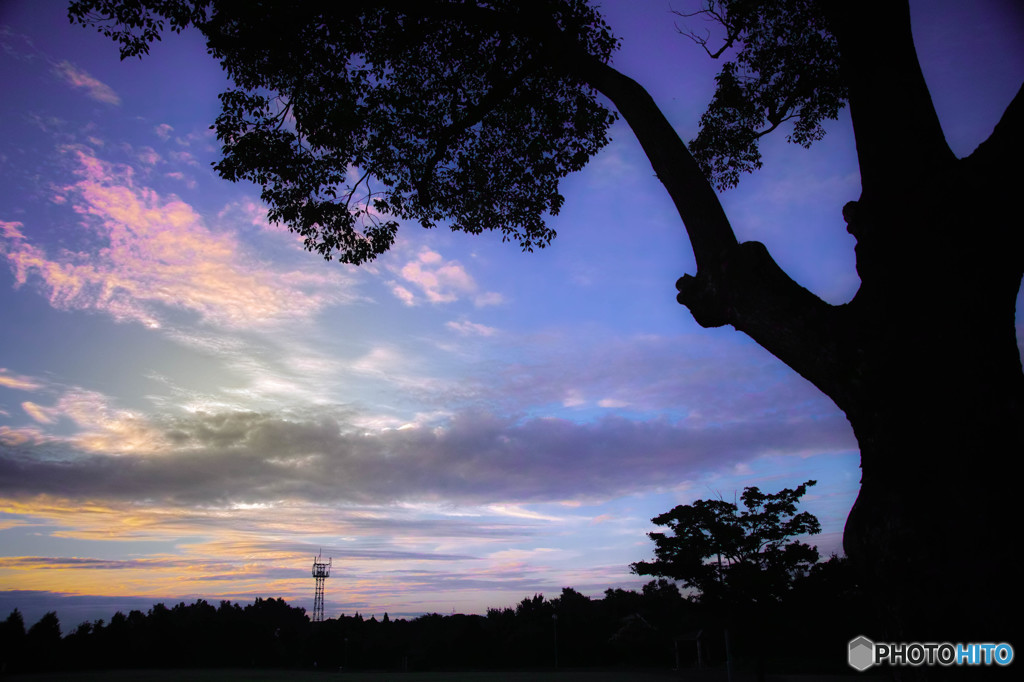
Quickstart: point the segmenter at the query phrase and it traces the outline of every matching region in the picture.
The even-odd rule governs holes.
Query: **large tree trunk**
[[[875,637],[892,641],[1014,641],[1019,570],[1010,549],[1018,524],[1010,462],[1024,454],[1024,381],[1014,328],[1015,300],[1024,270],[1024,231],[1013,201],[1024,179],[1019,160],[1024,153],[1024,97],[1019,93],[991,138],[967,159],[956,160],[946,144],[914,51],[907,6],[899,2],[880,17],[856,3],[836,1],[831,8],[834,30],[840,42],[861,168],[863,195],[842,210],[857,243],[857,261],[863,287],[847,305],[830,306],[791,280],[759,243],[738,243],[713,191],[651,99],[639,85],[605,65],[583,60],[576,67],[586,80],[611,99],[636,134],[659,177],[677,205],[695,251],[699,272],[678,281],[679,299],[703,326],[733,324],[830,396],[850,419],[862,452],[862,489],[846,526],[844,545],[875,599],[881,618]]]
[[[861,570],[882,614],[886,637],[896,641],[1006,641],[1016,634],[1019,570],[1010,549],[1019,521],[1010,464],[1024,453],[1024,381],[1014,327],[1015,301],[1022,275],[1022,220],[1013,203],[1023,178],[1020,169],[1022,97],[1019,93],[990,139],[968,158],[957,161],[948,149],[915,56],[907,6],[893,7],[882,22],[850,3],[834,3],[833,25],[840,42],[861,169],[863,195],[843,212],[857,241],[857,263],[863,286],[848,307],[851,319],[844,333],[855,348],[847,374],[855,400],[844,406],[861,448],[862,488],[843,535],[846,552]]]
[[[952,178],[930,177],[925,185],[875,204],[873,226],[859,225],[858,261],[865,284],[849,307],[857,321],[859,398],[847,412],[861,449],[862,489],[847,523],[844,541],[846,552],[861,569],[883,615],[884,636],[893,641],[1007,641],[1015,632],[1009,628],[1018,617],[1019,568],[1012,549],[1020,521],[1015,491],[1019,484],[1009,469],[1024,451],[1024,381],[1014,330],[1014,305],[1020,277],[1012,242],[996,236],[1011,216],[1000,210],[1009,195],[995,198],[980,180],[955,171]]]

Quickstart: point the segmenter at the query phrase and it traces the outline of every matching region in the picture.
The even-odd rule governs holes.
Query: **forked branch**
[[[739,37],[739,31],[735,25],[730,24],[726,14],[717,10],[714,0],[708,0],[704,9],[689,13],[671,10],[672,14],[685,19],[702,16],[726,29],[726,37],[721,47],[713,52],[707,47],[711,35],[710,31],[705,31],[706,35],[702,36],[690,29],[680,28],[678,24],[675,25],[678,33],[685,36],[704,49],[710,58],[717,59],[730,48],[734,46]]]

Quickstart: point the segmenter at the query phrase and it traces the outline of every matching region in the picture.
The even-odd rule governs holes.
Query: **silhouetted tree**
[[[796,580],[784,603],[780,627],[771,629],[766,633],[771,637],[768,643],[776,658],[775,665],[793,672],[827,671],[848,672],[845,660],[837,660],[831,653],[846,646],[851,639],[872,629],[873,615],[855,570],[848,558],[832,555],[828,560],[814,565],[807,575]],[[799,650],[792,646],[792,642],[799,642]]]
[[[723,500],[697,500],[691,505],[681,505],[651,520],[655,524],[669,527],[671,534],[653,532],[648,535],[655,543],[655,561],[634,563],[631,568],[636,574],[660,576],[678,580],[695,591],[702,608],[701,626],[706,629],[721,627],[726,629],[734,647],[755,657],[759,671],[763,672],[770,642],[791,629],[783,601],[788,600],[794,584],[814,567],[819,557],[817,549],[794,538],[820,533],[820,524],[811,513],[797,511],[797,502],[816,481],[810,480],[793,489],[784,489],[776,493],[762,493],[758,487],[747,487],[741,495],[742,509],[734,503]]]
[[[631,127],[679,212],[696,256],[697,273],[677,281],[678,299],[702,326],[740,329],[829,396],[847,414],[861,449],[862,487],[846,526],[844,545],[887,618],[887,638],[916,640],[1000,639],[1016,616],[1016,564],[1008,538],[1016,534],[1015,481],[1001,472],[1012,453],[1024,452],[1024,379],[1014,329],[1015,300],[1024,267],[1018,196],[1024,173],[1024,97],[1019,91],[991,136],[966,158],[957,159],[947,145],[915,52],[907,0],[888,3],[882,15],[850,0],[715,0],[714,8],[739,56],[725,67],[693,156],[643,87],[608,63],[617,41],[597,10],[582,0],[372,0],[362,3],[212,0],[83,0],[71,3],[71,18],[97,27],[120,43],[122,56],[142,55],[163,31],[197,27],[232,79],[215,124],[224,154],[216,168],[226,179],[258,182],[273,219],[304,235],[309,249],[351,263],[365,262],[390,247],[401,218],[431,225],[444,221],[466,232],[497,230],[529,251],[554,237],[542,216],[560,209],[559,179],[582,166],[605,142],[613,116],[596,98],[603,94]],[[863,193],[841,211],[854,238],[861,289],[847,305],[829,305],[785,275],[760,242],[739,243],[713,188],[760,164],[754,144],[760,135],[792,118],[791,139],[804,145],[821,136],[820,119],[834,115],[843,100],[849,101]],[[360,169],[358,182],[348,182],[349,167]]]
[[[0,623],[0,673],[17,671],[23,655],[24,643],[26,635],[24,620],[20,610],[15,607],[4,622]]]
[[[816,481],[810,480],[793,489],[784,489],[776,493],[762,493],[758,487],[746,487],[741,496],[743,509],[726,500],[697,500],[691,505],[680,505],[652,519],[656,525],[669,527],[671,534],[654,532],[647,534],[655,543],[655,562],[640,561],[630,565],[635,574],[670,578],[696,590],[701,600],[734,604],[778,602],[788,593],[794,581],[807,573],[819,558],[817,549],[793,538],[820,533],[820,523],[811,513],[796,511],[797,502]]]
[[[594,602],[588,597],[570,587],[564,587],[559,597],[550,600],[553,609],[551,628],[560,666],[581,666],[594,665],[600,662],[601,652],[597,645],[601,639],[601,625],[595,617],[596,609]]]
[[[60,651],[62,633],[57,613],[52,611],[46,613],[33,625],[29,629],[25,638],[27,662],[36,669],[51,669],[60,667],[61,662]]]

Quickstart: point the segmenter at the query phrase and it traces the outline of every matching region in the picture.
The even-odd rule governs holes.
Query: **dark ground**
[[[110,680],[116,682],[222,682],[249,681],[260,682],[321,681],[329,679],[350,682],[448,682],[667,682],[671,680],[699,682],[727,682],[728,676],[724,668],[709,668],[700,670],[668,671],[588,670],[556,671],[464,672],[425,672],[407,673],[286,670],[136,670],[45,673],[10,676],[8,679],[32,682],[97,682]],[[851,670],[851,675],[767,675],[767,682],[877,682],[886,678],[875,675],[856,675]],[[751,673],[733,673],[732,682],[755,682],[756,676]]]

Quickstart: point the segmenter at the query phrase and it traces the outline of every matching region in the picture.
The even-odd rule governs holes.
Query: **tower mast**
[[[331,565],[330,557],[327,562],[323,562],[320,553],[313,561],[312,571],[312,575],[315,579],[315,595],[312,620],[314,622],[322,622],[324,617],[324,587],[325,581],[329,576]]]

